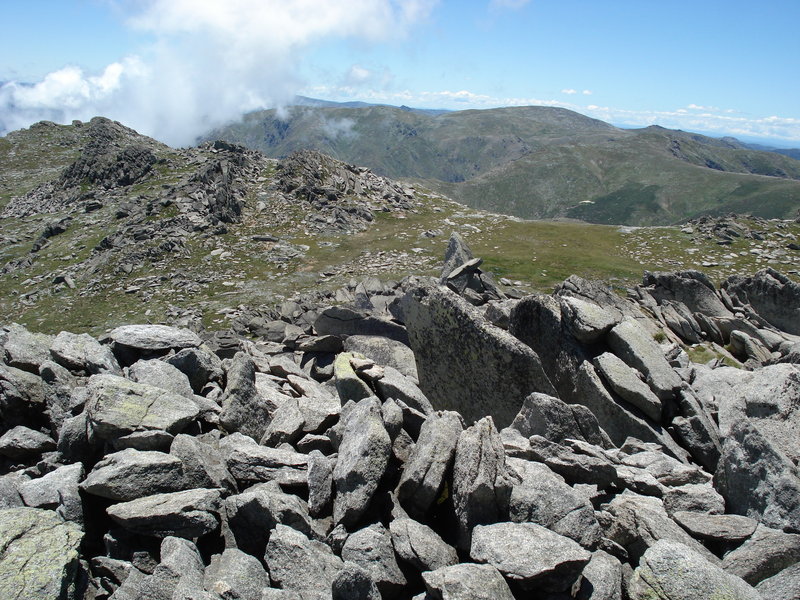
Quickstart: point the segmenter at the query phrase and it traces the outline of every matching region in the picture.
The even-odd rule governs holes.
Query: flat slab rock
[[[157,494],[118,504],[113,505],[107,509],[108,515],[122,527],[132,532],[159,537],[175,536],[189,539],[202,536],[218,527],[221,499],[219,490],[209,489],[195,489],[177,492]]]
[[[0,598],[19,600],[55,600],[67,597],[64,593],[73,588],[78,565],[78,550],[84,534],[76,524],[64,521],[53,511],[30,508],[11,508],[0,511]]]
[[[163,351],[193,347],[199,347],[203,341],[193,332],[186,329],[154,324],[140,324],[138,325],[127,325],[115,328],[109,333],[109,337],[117,344],[140,350]]]
[[[523,589],[529,590],[540,589],[557,592],[566,590],[573,585],[591,559],[591,554],[576,543],[541,526],[531,523],[513,523],[507,522],[475,527],[472,533],[471,558],[475,561],[492,565],[508,578],[518,582]]]
[[[152,386],[133,382],[118,376],[102,374],[90,377],[88,388],[87,410],[89,421],[96,435],[102,439],[109,441],[135,432],[154,430],[162,430],[171,434],[178,433],[200,413],[196,404],[186,398]]]
[[[465,563],[445,567],[432,571],[423,572],[422,576],[430,597],[445,600],[513,600],[514,596],[505,580],[498,570],[490,565]]]
[[[628,588],[632,600],[695,600],[703,598],[733,600],[763,600],[761,595],[752,587],[740,578],[726,572],[683,544],[670,540],[660,540],[645,552]]]

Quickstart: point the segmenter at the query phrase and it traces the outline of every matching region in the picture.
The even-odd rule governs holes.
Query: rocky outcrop
[[[283,323],[212,336],[166,326],[125,326],[99,339],[65,333],[45,338],[13,325],[5,330],[0,378],[0,535],[12,540],[0,554],[0,568],[45,560],[41,573],[25,575],[31,597],[76,598],[346,598],[509,598],[531,595],[585,598],[686,598],[717,594],[754,599],[754,590],[794,590],[798,560],[797,369],[793,364],[764,365],[751,359],[748,370],[690,363],[662,307],[681,302],[680,314],[735,338],[740,331],[779,354],[789,352],[791,335],[768,327],[753,310],[728,306],[725,297],[695,276],[661,274],[650,283],[667,291],[650,294],[644,286],[627,301],[600,285],[571,277],[553,296],[537,295],[514,302],[504,331],[471,303],[484,300],[433,281],[409,280],[389,287],[370,282],[369,288],[389,293],[359,309],[329,310],[329,297],[285,307]],[[322,332],[335,314],[355,314],[360,326]],[[733,316],[699,312],[712,305],[716,296]],[[19,541],[42,534],[46,549]]]

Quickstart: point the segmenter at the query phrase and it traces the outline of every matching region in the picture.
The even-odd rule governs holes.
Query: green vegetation
[[[755,151],[735,142],[656,127],[627,131],[564,109],[545,107],[522,107],[429,114],[387,107],[372,106],[356,108],[328,107],[295,107],[286,121],[273,111],[261,111],[246,116],[239,122],[208,133],[207,139],[223,139],[244,144],[275,157],[285,156],[297,149],[313,148],[350,163],[367,166],[386,176],[411,179],[474,208],[494,211],[526,218],[552,219],[566,216],[603,224],[654,225],[675,224],[704,214],[747,213],[768,218],[793,218],[800,207],[800,161],[776,153]]]

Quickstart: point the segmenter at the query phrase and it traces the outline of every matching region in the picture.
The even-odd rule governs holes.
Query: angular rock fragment
[[[532,391],[556,395],[536,353],[503,330],[486,323],[478,311],[451,291],[437,286],[416,288],[403,299],[405,320],[416,359],[420,381],[420,388],[436,409],[458,410],[467,422],[473,422],[490,413],[500,427],[504,427],[512,421],[523,401]]]
[[[209,565],[205,570],[204,577],[204,586],[207,591],[218,594],[224,598],[230,597],[239,600],[262,600],[262,589],[270,587],[270,581],[269,576],[258,559],[235,548],[226,548],[222,554],[213,556]]]
[[[479,564],[465,563],[442,568],[422,574],[429,596],[437,600],[513,600],[514,596],[504,578],[496,568],[487,564]]]
[[[184,434],[180,434],[175,437],[170,447],[170,455],[179,459],[182,465],[182,475],[186,488],[218,488],[228,490],[236,490],[236,482],[228,470],[223,456],[216,444],[207,443],[196,437]]]
[[[347,527],[355,524],[368,506],[386,469],[391,453],[391,441],[382,421],[380,402],[375,398],[368,398],[358,402],[344,419],[344,428],[336,465],[333,472],[334,483],[336,492],[333,511],[334,521]]]
[[[49,350],[53,337],[42,334],[30,332],[24,327],[16,323],[12,323],[3,327],[0,333],[0,346],[2,346],[2,354],[3,362],[12,367],[38,375],[41,364],[51,359]]]
[[[68,598],[75,593],[79,563],[79,548],[84,534],[75,523],[65,522],[52,511],[30,508],[10,508],[0,511],[0,597],[17,600],[36,600]]]
[[[116,375],[122,375],[121,368],[109,347],[102,345],[96,340],[87,334],[78,334],[62,331],[55,338],[50,348],[50,352],[55,362],[71,371],[83,371],[90,374],[106,373]]]
[[[259,445],[250,438],[241,434],[234,434],[223,439],[221,450],[224,455],[228,469],[242,489],[253,483],[274,481],[282,485],[297,487],[305,487],[307,482],[308,456],[289,450],[268,447]]]
[[[722,564],[723,569],[743,579],[754,586],[761,581],[800,561],[800,535],[782,532],[759,524],[753,536],[737,548],[725,555]]]
[[[400,569],[396,559],[391,537],[388,531],[380,524],[374,524],[351,534],[346,540],[342,549],[341,556],[344,561],[355,563],[369,573],[370,577],[376,584],[383,597],[392,597],[397,595],[407,583],[406,578]]]
[[[43,453],[56,449],[56,442],[48,435],[21,425],[18,425],[3,434],[0,438],[0,455],[15,459],[25,459],[39,456]]]
[[[513,484],[505,463],[505,454],[502,442],[491,417],[485,417],[460,433],[454,459],[452,496],[456,515],[458,522],[459,544],[463,549],[469,547],[473,528],[479,524],[493,523],[506,520],[508,512],[508,504]]]
[[[136,383],[114,375],[102,374],[91,377],[88,386],[87,411],[89,422],[94,432],[99,438],[110,441],[132,433],[152,431],[164,431],[171,434],[178,433],[199,414],[199,410],[194,403],[185,398],[148,385]]]
[[[175,536],[189,539],[202,536],[214,530],[219,526],[220,494],[219,490],[199,489],[157,494],[110,506],[107,510],[108,515],[123,528],[138,534],[160,537]]]
[[[408,518],[397,518],[390,523],[391,536],[395,551],[399,557],[420,571],[431,571],[458,563],[458,556],[455,549],[444,542],[440,536],[428,526]]]
[[[414,353],[408,345],[386,337],[378,336],[351,335],[344,340],[344,349],[348,352],[361,354],[381,365],[393,367],[407,377],[418,383],[418,376]]]
[[[343,567],[342,559],[334,555],[328,546],[320,542],[310,540],[300,532],[279,523],[270,537],[264,557],[269,573],[271,581],[285,590],[298,592],[303,598],[321,598],[330,597],[332,584]]]
[[[137,325],[127,325],[115,328],[108,334],[113,343],[112,349],[120,362],[125,366],[132,364],[140,358],[156,357],[165,354],[170,350],[178,351],[187,348],[199,347],[202,342],[199,337],[188,329],[177,328],[164,325],[141,324]]]
[[[713,542],[739,543],[749,538],[755,532],[758,522],[752,519],[737,515],[710,515],[694,512],[678,511],[671,515],[675,521],[696,539],[705,540]]]
[[[185,374],[169,363],[159,360],[151,359],[149,360],[140,360],[129,367],[128,378],[134,381],[151,385],[184,397],[192,399],[194,395],[193,391]]]
[[[648,600],[652,598],[667,600],[695,600],[699,598],[724,598],[734,600],[761,600],[761,595],[753,588],[741,579],[728,573],[692,549],[678,542],[664,539],[657,542],[645,552],[629,586],[629,592],[633,600]]]
[[[473,531],[469,556],[478,562],[490,564],[525,590],[539,589],[554,592],[566,591],[578,580],[583,569],[590,562],[591,554],[574,542],[534,523],[497,523],[492,525],[477,525]]]
[[[673,398],[681,386],[681,379],[670,366],[657,344],[642,326],[637,323],[634,319],[626,318],[613,328],[607,336],[607,340],[614,353],[630,366],[641,372],[647,379],[648,383],[657,396],[663,400]]]
[[[87,493],[117,501],[127,501],[156,494],[179,491],[186,488],[182,461],[174,456],[160,452],[129,449],[106,455],[93,469],[82,483],[81,488]]]
[[[164,362],[175,367],[188,377],[193,393],[200,393],[208,382],[215,381],[222,381],[224,374],[221,362],[217,355],[200,348],[184,348],[175,354],[164,358]]]
[[[510,426],[518,431],[525,437],[539,435],[551,441],[559,443],[566,439],[573,439],[584,440],[590,443],[607,447],[613,446],[611,442],[599,425],[594,415],[583,406],[579,405],[569,405],[557,398],[542,393],[533,393],[526,398],[519,412],[512,422]]]
[[[238,432],[251,437],[256,441],[261,439],[272,418],[272,413],[277,409],[277,404],[261,396],[256,388],[255,381],[255,365],[251,357],[242,352],[237,352],[232,361],[227,373],[227,383],[224,394],[221,399],[222,409],[220,416],[220,424],[230,432]]]
[[[398,498],[411,515],[423,516],[441,493],[445,480],[452,466],[459,437],[463,429],[462,419],[458,413],[451,411],[441,411],[433,414],[426,419],[420,430],[419,437],[405,465],[398,489]]]
[[[652,392],[648,386],[637,377],[635,371],[615,355],[611,353],[605,353],[594,358],[593,364],[615,392],[623,399],[640,409],[647,416],[657,422],[661,422],[662,412],[662,404],[660,399]]]

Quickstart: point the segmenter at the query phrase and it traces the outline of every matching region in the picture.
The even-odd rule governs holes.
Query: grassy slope
[[[747,212],[766,217],[793,217],[800,206],[800,162],[779,154],[754,151],[726,141],[657,127],[625,131],[567,110],[544,107],[525,107],[449,113],[437,116],[423,115],[389,107],[294,109],[288,121],[276,120],[274,111],[254,112],[242,121],[208,135],[240,142],[279,157],[299,148],[313,147],[346,161],[368,166],[384,175],[415,179],[468,205],[527,218],[577,217],[592,222],[646,225],[675,223],[704,213]],[[580,205],[591,200],[595,205]]]

